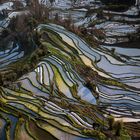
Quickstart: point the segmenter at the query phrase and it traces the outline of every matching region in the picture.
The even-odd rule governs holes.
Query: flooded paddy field
[[[97,46],[93,46],[81,36],[60,25],[52,23],[42,23],[37,25],[34,29],[35,34],[37,34],[40,45],[38,47],[31,35],[29,39],[33,42],[30,49],[22,45],[22,42],[12,39],[1,45],[0,50],[0,71],[2,74],[6,72],[9,73],[16,66],[20,63],[24,63],[37,48],[42,47],[47,48],[48,54],[40,58],[38,62],[31,69],[24,73],[8,86],[0,86],[0,139],[19,140],[17,139],[28,140],[43,140],[45,136],[49,140],[94,140],[104,138],[109,127],[108,116],[113,116],[115,120],[121,120],[130,128],[131,122],[134,129],[134,123],[139,124],[140,120],[140,68],[139,23],[138,7],[133,6],[124,11],[118,12],[105,9],[103,11],[103,17],[100,17],[97,9],[105,5],[103,3],[95,1],[87,2],[85,7],[82,2],[78,1],[81,5],[75,4],[74,7],[70,1],[61,5],[61,1],[55,1],[52,5],[49,1],[44,1],[44,5],[49,3],[53,10],[50,9],[49,18],[55,18],[56,14],[62,20],[71,18],[73,21],[73,26],[87,28],[87,36],[92,33],[93,38],[100,42]],[[8,28],[8,21],[9,17],[0,19],[0,25],[5,28]],[[93,33],[100,30],[104,35],[103,39]],[[5,4],[3,3],[0,7],[3,10],[7,4],[10,11],[12,3]],[[100,128],[101,132],[96,133]],[[36,61],[36,56],[35,58],[31,61]],[[94,131],[95,134],[88,133]],[[24,2],[23,0],[23,6],[26,6]],[[98,128],[94,125],[98,124]],[[132,14],[134,9],[135,14]],[[126,134],[126,139],[128,138]]]

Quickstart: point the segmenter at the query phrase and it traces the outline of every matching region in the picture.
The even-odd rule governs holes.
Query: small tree
[[[29,64],[25,64],[23,67],[23,72],[25,73],[29,72],[30,68]]]
[[[19,89],[19,91],[22,85],[22,83],[20,82],[18,82],[17,85]]]
[[[123,128],[123,122],[122,121],[119,121],[115,122],[115,126],[114,124],[115,128],[115,134],[116,136],[120,136],[121,134],[121,132]]]
[[[109,130],[112,130],[114,125],[114,121],[115,123],[114,118],[113,116],[109,116],[108,121],[109,126]]]
[[[2,74],[0,72],[0,85],[4,84],[3,83]]]
[[[30,61],[32,61],[30,62],[36,64],[38,62],[38,58],[39,59],[37,54],[33,54],[31,57]]]

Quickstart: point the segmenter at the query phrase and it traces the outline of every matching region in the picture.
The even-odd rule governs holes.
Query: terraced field
[[[19,45],[12,42],[9,42],[6,49],[4,47],[0,52],[0,69],[1,69],[5,67],[11,63],[12,63],[19,60],[20,59],[24,56],[24,51],[20,50],[20,49]]]
[[[52,139],[94,139],[83,135],[82,130],[85,129],[92,129],[92,123],[97,120],[100,122],[102,121],[98,116],[104,117],[99,111],[95,114],[94,120],[92,120],[93,116],[89,116],[87,112],[87,116],[83,116],[85,110],[82,110],[82,106],[85,105],[90,106],[90,104],[96,105],[97,103],[95,98],[93,94],[84,84],[84,80],[77,73],[73,68],[73,63],[71,59],[72,50],[76,52],[76,49],[71,49],[72,46],[63,41],[60,36],[47,26],[40,25],[38,28],[38,33],[40,34],[47,33],[53,37],[53,39],[58,41],[58,47],[51,45],[51,38],[48,40],[41,38],[42,45],[45,45],[50,51],[51,55],[43,59],[38,65],[35,70],[21,77],[18,81],[13,84],[12,88],[7,88],[1,87],[0,90],[1,109],[0,113],[1,117],[1,139],[36,139],[45,136]],[[4,59],[0,59],[3,63],[12,57],[14,52],[18,49],[17,45],[14,49],[13,46],[8,51],[1,53]],[[39,130],[42,134],[37,133]],[[60,50],[63,50],[61,55]],[[46,31],[49,30],[50,32]],[[67,108],[65,107],[70,106]],[[18,61],[18,59],[15,60]]]
[[[40,32],[41,32],[43,28],[51,30],[51,34],[47,32],[48,36],[50,39],[53,37],[52,32],[53,31],[61,40],[61,42],[67,43],[68,46],[72,48],[69,50],[66,46],[62,44],[59,49],[64,49],[67,54],[63,59],[59,55],[60,59],[56,58],[58,56],[50,56],[47,60],[49,64],[53,64],[54,65],[59,69],[60,66],[55,65],[59,62],[62,66],[62,63],[66,68],[67,64],[62,61],[64,58],[69,60],[71,58],[66,58],[70,52],[71,56],[75,53],[74,52],[75,50],[77,59],[81,61],[86,65],[90,67],[100,75],[105,78],[109,79],[113,84],[113,80],[116,80],[116,85],[109,85],[106,81],[106,85],[103,80],[102,80],[96,84],[96,92],[99,93],[99,97],[100,103],[107,106],[111,104],[111,107],[110,107],[106,110],[112,113],[120,116],[118,117],[130,116],[130,118],[134,114],[139,116],[139,79],[140,72],[139,65],[139,49],[128,49],[115,48],[115,51],[112,55],[112,53],[109,49],[111,48],[106,46],[100,46],[102,47],[97,49],[92,48],[88,45],[81,39],[77,36],[67,31],[63,28],[55,25],[40,25],[38,28]],[[90,96],[90,91],[89,93],[87,89],[86,92],[86,96],[87,94],[90,100],[85,100],[91,103],[95,104],[95,99]],[[46,45],[50,48],[50,52],[53,46],[51,43],[47,44],[44,40],[46,39],[42,40],[42,44]],[[83,94],[79,94],[79,89],[84,91],[85,88],[78,84],[79,86],[77,87],[78,91],[78,96]],[[67,79],[66,78],[62,72],[63,66],[60,70],[63,76],[63,79]],[[66,80],[65,82],[70,86],[72,86],[69,82],[69,85]],[[52,39],[55,43],[60,41],[55,41],[55,39]],[[67,97],[71,98],[70,94],[67,95]],[[85,99],[84,98],[80,97],[83,101]],[[130,51],[133,55],[131,57],[130,53]],[[54,44],[54,45],[59,46],[59,44]],[[59,91],[64,92],[64,91],[61,91],[61,86]],[[125,54],[122,54],[124,50]],[[63,90],[65,86],[63,84]],[[71,54],[72,49],[74,50]],[[70,62],[71,62],[73,66],[73,62],[69,61]],[[134,52],[133,54],[132,52],[133,50]],[[57,80],[56,78],[56,82],[57,84]],[[120,85],[117,83],[121,83]],[[69,91],[65,92],[66,93]]]
[[[0,87],[0,128],[1,126],[0,135],[0,139],[4,140],[7,139],[28,139],[42,139],[46,137],[53,140],[57,139],[82,140],[88,139],[89,140],[94,138],[85,134],[83,131],[85,129],[90,130],[94,129],[93,123],[99,123],[101,126],[108,127],[105,114],[112,114],[117,119],[124,119],[124,121],[140,121],[140,89],[139,91],[140,83],[140,65],[139,61],[140,57],[140,53],[139,49],[115,48],[114,52],[107,46],[101,46],[97,48],[91,48],[86,42],[76,35],[68,31],[61,26],[53,24],[42,24],[37,27],[37,32],[40,36],[40,41],[43,46],[47,47],[50,53],[39,62],[35,69],[17,80],[10,88]],[[1,56],[0,63],[6,66],[6,62],[11,63],[16,59],[22,57],[23,52],[17,54],[18,44],[14,48],[10,47],[4,52],[1,51]],[[98,73],[98,76],[90,79],[95,83],[95,90],[90,90],[86,84],[86,79],[80,73],[78,67],[93,69],[94,73]],[[104,110],[98,109],[95,106],[104,107]]]
[[[47,7],[52,7],[48,15],[51,21],[57,15],[63,21],[71,19],[76,30],[81,27],[86,28],[85,36],[79,36],[69,31],[65,28],[59,25],[48,23],[40,24],[31,29],[31,25],[28,34],[28,39],[32,43],[29,45],[27,40],[24,46],[19,38],[14,40],[13,38],[6,42],[4,37],[5,44],[0,44],[0,84],[2,84],[0,87],[0,140],[42,140],[46,139],[51,140],[91,140],[98,139],[104,140],[105,136],[110,137],[114,140],[115,133],[115,129],[111,132],[109,124],[109,116],[113,116],[116,120],[122,120],[126,123],[124,127],[128,128],[130,135],[137,128],[138,130],[134,133],[140,134],[138,125],[140,121],[140,53],[139,44],[132,46],[134,37],[139,33],[140,22],[139,13],[139,4],[137,1],[137,7],[133,5],[125,11],[117,12],[104,9],[104,4],[99,1],[93,0],[90,1],[80,0],[73,5],[71,1],[56,0],[52,3],[49,0],[41,1]],[[4,17],[0,18],[0,40],[4,30],[9,28],[10,21],[13,17],[31,14],[28,10],[28,4],[23,0],[21,9],[14,9],[15,2],[7,2],[0,5],[1,13],[5,9],[11,11]],[[34,53],[41,47],[45,48],[45,55],[37,60]],[[16,79],[15,72],[12,76],[10,84],[7,81],[9,80],[7,75],[13,73],[16,68],[18,73],[23,68],[20,76]],[[99,43],[98,46],[92,45],[85,38],[90,35]],[[2,83],[1,74],[6,83]],[[131,138],[126,134],[125,138],[128,140]],[[19,32],[15,29],[13,36]],[[19,35],[22,37],[26,30]],[[25,65],[27,67],[21,67],[21,64]],[[98,34],[102,33],[103,38]],[[103,13],[99,13],[101,8]],[[31,58],[34,63],[31,63]],[[26,63],[32,66],[27,66]]]

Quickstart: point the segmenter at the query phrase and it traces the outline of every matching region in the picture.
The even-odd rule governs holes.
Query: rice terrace
[[[140,0],[0,0],[0,140],[140,140]]]

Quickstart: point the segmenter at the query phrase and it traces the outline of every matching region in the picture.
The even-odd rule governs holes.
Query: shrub
[[[102,132],[95,130],[91,129],[93,130],[89,129],[85,129],[81,132],[85,135],[90,136],[97,138],[99,140],[105,140],[106,138],[106,137]]]

